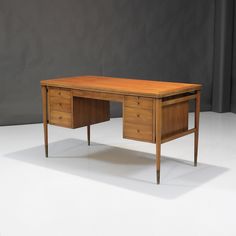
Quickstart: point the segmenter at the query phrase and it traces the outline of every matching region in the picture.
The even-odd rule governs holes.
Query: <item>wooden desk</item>
[[[200,93],[201,85],[197,84],[176,83],[168,82],[140,80],[94,76],[82,76],[78,77],[62,78],[57,79],[41,81],[43,108],[44,136],[45,142],[45,153],[48,158],[48,124],[71,128],[77,128],[87,126],[88,143],[90,146],[90,125],[110,120],[109,101],[123,102],[123,138],[148,142],[156,144],[156,163],[157,183],[160,184],[160,170],[161,144],[189,134],[194,133],[194,165],[197,166],[199,124],[200,102]],[[194,128],[190,129],[188,127],[189,100],[195,100],[195,123]]]

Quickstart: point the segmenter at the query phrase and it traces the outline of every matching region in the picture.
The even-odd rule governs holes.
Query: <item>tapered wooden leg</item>
[[[47,109],[47,90],[46,86],[42,86],[41,89],[42,95],[43,117],[44,134],[45,153],[45,156],[48,157],[48,120],[47,116],[48,118]]]
[[[87,138],[88,144],[90,147],[90,125],[88,125],[87,128]]]
[[[197,91],[196,95],[195,110],[195,124],[194,141],[194,166],[197,166],[198,151],[198,147],[199,131],[199,124],[200,108],[200,91]]]
[[[162,100],[160,99],[156,99],[156,174],[157,184],[160,184],[160,170],[161,152],[161,136],[162,118]]]

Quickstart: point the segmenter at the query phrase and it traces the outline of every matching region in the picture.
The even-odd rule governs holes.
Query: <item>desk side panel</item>
[[[188,100],[184,102],[168,105],[163,107],[162,114],[162,138],[166,138],[188,130],[188,119],[189,105]]]

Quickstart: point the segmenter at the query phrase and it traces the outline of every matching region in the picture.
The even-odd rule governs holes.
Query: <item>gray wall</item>
[[[41,113],[40,80],[61,76],[67,76],[89,74],[171,81],[198,83],[203,83],[202,104],[202,110],[210,110],[212,105],[212,88],[213,60],[215,0],[198,0],[194,1],[184,0],[89,0],[20,0],[0,0],[0,74],[1,78],[0,89],[0,125],[41,122]],[[112,115],[119,115],[120,111],[118,106],[112,106]]]

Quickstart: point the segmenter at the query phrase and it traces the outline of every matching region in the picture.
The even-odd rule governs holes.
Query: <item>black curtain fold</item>
[[[212,110],[218,112],[229,112],[231,108],[231,94],[232,76],[233,40],[234,13],[234,0],[215,0],[215,21],[214,44],[214,50],[213,81],[212,104]]]

